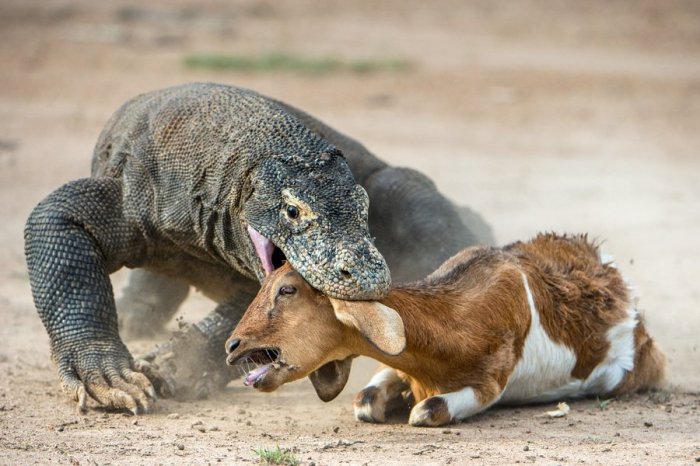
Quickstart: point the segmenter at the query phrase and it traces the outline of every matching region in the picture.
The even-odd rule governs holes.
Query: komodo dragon
[[[208,83],[192,83],[143,94],[127,102],[110,119],[99,137],[93,156],[92,177],[69,182],[43,199],[30,214],[25,230],[25,250],[34,302],[48,333],[64,391],[84,409],[88,395],[106,407],[148,413],[158,393],[166,397],[174,392],[172,377],[177,375],[178,387],[187,384],[186,374],[195,376],[198,395],[233,378],[223,364],[223,342],[254,296],[263,277],[286,260],[311,284],[329,296],[345,299],[376,299],[388,292],[391,271],[400,279],[420,277],[467,244],[490,241],[490,231],[480,217],[467,209],[459,212],[426,177],[410,169],[389,167],[359,144],[299,110],[245,89]],[[128,330],[164,324],[184,299],[191,284],[220,304],[208,317],[190,328],[167,346],[171,357],[162,356],[161,366],[133,358],[119,336],[119,323]],[[320,397],[331,397],[344,383],[349,366],[335,365],[310,376]],[[124,266],[134,268],[120,305],[119,322],[109,274]],[[185,354],[190,356],[188,368],[180,361]]]

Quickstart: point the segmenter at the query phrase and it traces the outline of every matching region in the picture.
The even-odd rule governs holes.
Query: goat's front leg
[[[485,410],[499,399],[502,392],[501,390],[477,389],[470,387],[466,387],[458,391],[438,395],[427,398],[419,403],[412,409],[409,419],[409,424],[413,426],[426,426],[431,427],[440,426],[464,419]]]
[[[383,365],[372,378],[365,388],[356,394],[353,402],[355,418],[361,421],[375,423],[382,423],[386,421],[387,408],[392,400],[403,395],[401,393],[409,387],[399,376],[396,370]]]

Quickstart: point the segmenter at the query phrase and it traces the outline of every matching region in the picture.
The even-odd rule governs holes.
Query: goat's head
[[[266,279],[256,297],[226,343],[227,363],[242,368],[246,373],[244,384],[262,391],[272,391],[285,383],[309,376],[319,397],[326,402],[335,398],[345,386],[349,375],[352,359],[358,352],[358,334],[364,337],[382,352],[393,355],[400,353],[405,348],[404,324],[396,311],[377,302],[333,300],[312,287],[286,263]]]

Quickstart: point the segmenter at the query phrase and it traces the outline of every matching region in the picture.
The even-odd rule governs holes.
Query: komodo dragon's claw
[[[161,395],[167,394],[167,389],[160,388],[169,384],[168,380],[161,375],[156,367],[144,361],[134,360],[124,346],[101,341],[97,350],[88,345],[73,351],[53,355],[57,365],[63,391],[76,401],[78,413],[84,413],[87,409],[88,398],[92,398],[100,405],[108,409],[127,410],[136,415],[150,412],[153,408],[157,397],[154,385],[159,388]]]

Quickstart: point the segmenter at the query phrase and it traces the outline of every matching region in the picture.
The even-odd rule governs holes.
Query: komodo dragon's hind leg
[[[144,269],[134,269],[129,274],[128,284],[124,289],[122,295],[116,302],[120,333],[126,338],[134,338],[151,337],[158,333],[174,315],[188,294],[190,286],[187,282],[166,276]]]
[[[409,168],[387,167],[370,175],[363,184],[370,198],[369,215],[370,232],[376,237],[376,245],[389,265],[394,283],[420,279],[432,272],[445,260],[467,246],[492,243],[490,228],[476,213],[467,208],[458,208],[438,192],[433,182],[423,174]]]
[[[497,245],[492,228],[479,213],[467,206],[458,205],[455,206],[457,213],[465,226],[474,234],[476,240],[475,244],[489,246]]]

